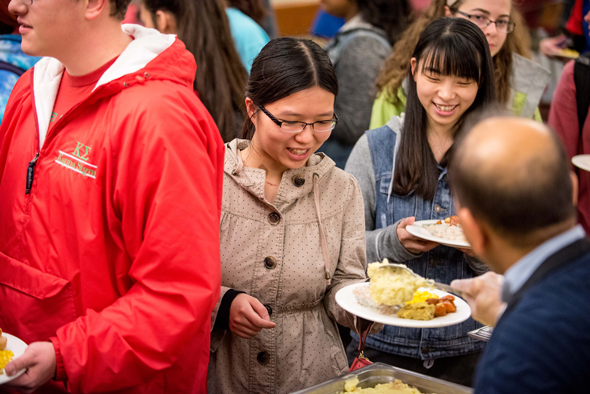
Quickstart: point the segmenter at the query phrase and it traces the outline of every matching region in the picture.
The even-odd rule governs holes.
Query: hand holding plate
[[[31,393],[54,377],[56,372],[56,358],[54,346],[51,342],[34,342],[27,347],[23,355],[15,359],[6,366],[5,371],[9,377],[21,370],[26,369],[24,374],[6,384],[9,387],[25,393]]]
[[[412,225],[415,221],[415,217],[407,217],[409,218],[402,219],[396,229],[398,238],[403,247],[410,252],[414,254],[417,254],[429,251],[440,245],[435,242],[425,240],[417,237],[411,234],[406,230],[406,226]]]
[[[481,276],[471,279],[455,280],[451,282],[451,287],[463,291],[463,297],[471,307],[472,315],[473,319],[478,321],[485,325],[493,327],[504,311],[506,306],[501,299],[501,290],[504,276],[489,272]]]

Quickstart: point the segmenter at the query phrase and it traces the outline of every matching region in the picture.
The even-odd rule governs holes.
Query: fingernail
[[[11,364],[9,364],[5,367],[5,371],[9,376],[14,374],[15,373],[15,369],[13,365]]]

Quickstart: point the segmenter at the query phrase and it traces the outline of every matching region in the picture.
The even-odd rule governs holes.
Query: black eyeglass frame
[[[335,112],[332,119],[329,120],[333,122],[333,126],[331,129],[323,131],[319,131],[315,129],[315,123],[325,122],[325,120],[313,122],[314,123],[308,123],[300,121],[295,122],[285,121],[281,121],[273,115],[265,108],[260,104],[259,107],[263,113],[265,113],[283,132],[293,134],[299,133],[303,131],[308,125],[311,126],[314,131],[321,133],[331,131],[335,128],[339,120]],[[294,132],[284,131],[282,128],[282,124],[286,122],[291,123],[298,123],[303,125],[300,131]]]
[[[455,12],[460,14],[468,18],[469,20],[477,25],[477,23],[470,19],[473,17],[477,17],[482,18],[482,19],[487,21],[486,25],[483,27],[486,28],[491,24],[494,23],[498,32],[503,32],[503,31],[499,29],[498,24],[500,22],[506,23],[506,29],[505,33],[510,33],[515,30],[514,29],[516,25],[516,23],[509,21],[498,20],[494,21],[489,18],[480,15],[468,14],[464,12],[457,10]]]

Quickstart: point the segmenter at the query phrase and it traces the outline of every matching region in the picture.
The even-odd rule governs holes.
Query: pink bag
[[[358,349],[360,353],[355,359],[350,367],[349,372],[353,372],[354,371],[372,364],[372,362],[367,358],[363,354],[367,337],[374,323],[357,317],[357,321],[356,323],[357,327],[357,331],[359,334],[359,345]],[[362,328],[362,322],[364,321],[368,323],[364,331]]]

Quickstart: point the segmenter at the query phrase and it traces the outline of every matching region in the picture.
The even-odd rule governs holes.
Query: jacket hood
[[[313,189],[313,177],[317,174],[319,184],[334,168],[336,163],[323,153],[318,153],[311,155],[305,166],[295,169],[289,169],[284,172],[281,182],[280,191],[281,195],[274,202],[290,202],[304,195],[311,193]],[[245,168],[241,156],[238,151],[242,150],[249,146],[251,142],[247,140],[236,139],[226,144],[226,152],[225,157],[224,172],[231,177],[242,187],[257,197],[264,199],[264,181],[266,173],[263,169]],[[292,181],[295,176],[301,176],[305,179],[305,183],[300,187],[295,186]],[[283,187],[283,183],[288,184]]]
[[[164,35],[155,30],[132,24],[124,24],[121,29],[134,39],[100,78],[93,90],[94,94],[100,92],[101,97],[117,94],[122,90],[137,84],[142,84],[149,80],[165,80],[184,85],[192,89],[196,70],[195,60],[191,53],[187,51],[183,43],[173,35]],[[40,146],[42,146],[49,126],[51,115],[57,95],[64,70],[63,64],[55,58],[45,57],[34,66],[33,73],[33,87],[35,108],[37,116],[40,138]]]

